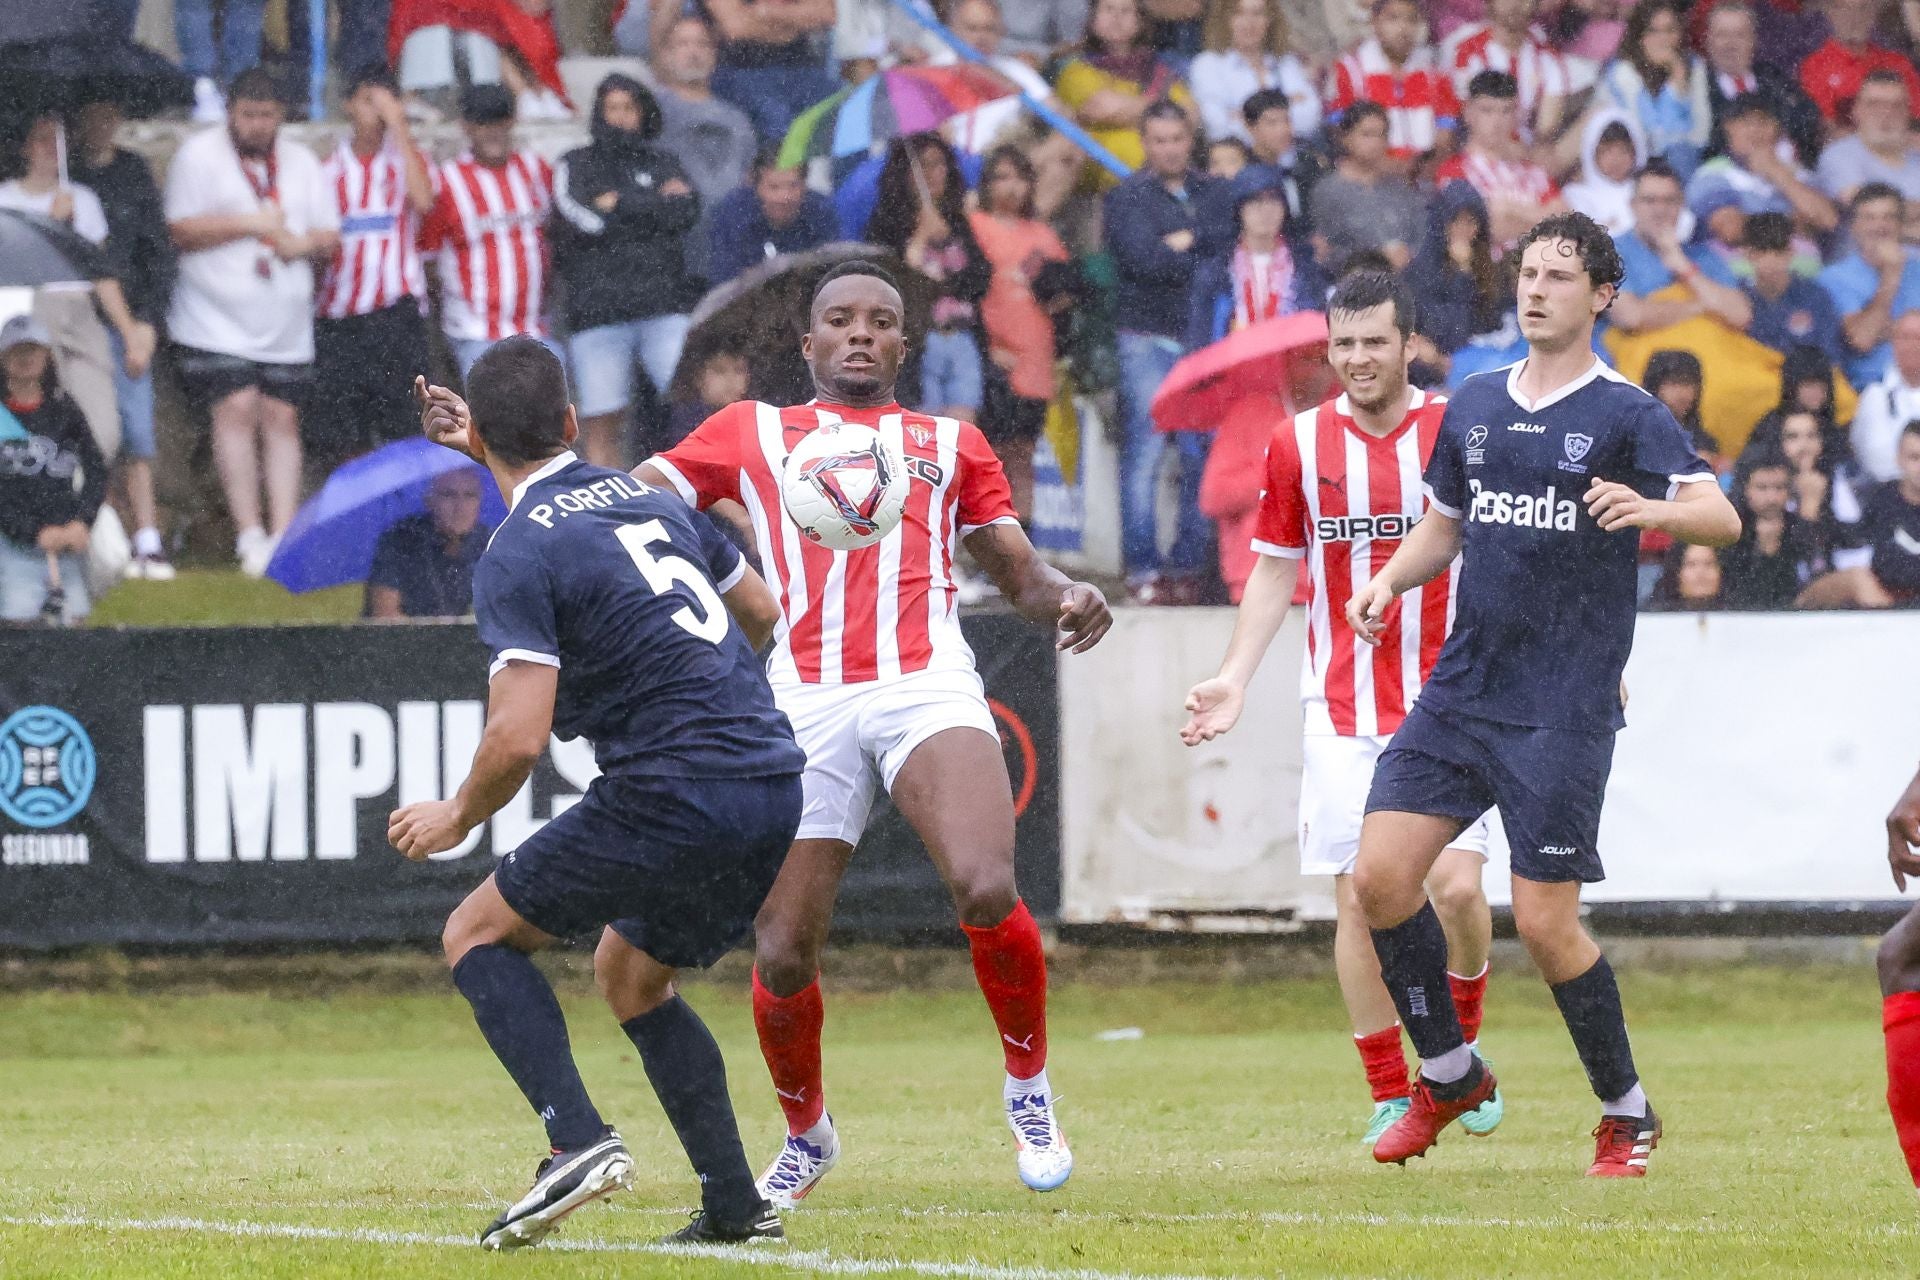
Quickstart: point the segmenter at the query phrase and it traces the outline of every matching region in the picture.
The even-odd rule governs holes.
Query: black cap
[[[464,121],[481,124],[512,120],[515,114],[515,105],[513,94],[501,84],[473,84],[463,92],[461,100],[461,114]]]

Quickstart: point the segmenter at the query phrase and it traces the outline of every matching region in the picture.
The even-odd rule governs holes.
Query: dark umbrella
[[[904,319],[910,338],[924,333],[938,286],[920,273],[904,267],[894,255],[876,245],[842,241],[805,252],[774,257],[710,292],[695,308],[688,337],[672,385],[675,400],[694,399],[691,383],[696,372],[717,351],[737,351],[747,356],[750,372],[749,395],[780,404],[805,400],[812,395],[811,381],[800,353],[800,341],[807,329],[807,307],[822,275],[846,260],[865,259],[884,266],[900,284],[907,313]]]
[[[105,275],[97,248],[61,223],[38,216],[11,210],[0,210],[0,287],[35,287],[43,285],[93,281]]]
[[[129,115],[145,116],[193,104],[193,79],[162,56],[138,44],[107,36],[82,34],[22,43],[0,43],[0,110],[14,115],[73,110],[89,102],[108,101],[120,105]]]

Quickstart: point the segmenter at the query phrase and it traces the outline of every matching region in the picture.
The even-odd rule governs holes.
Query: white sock
[[[138,529],[132,541],[136,555],[155,557],[163,554],[163,544],[157,528],[149,526]]]
[[[264,529],[256,525],[238,532],[236,538],[236,551],[243,553],[248,544],[256,540],[264,540],[267,535]]]
[[[1007,1075],[1004,1088],[1003,1097],[1008,1100],[1037,1093],[1042,1094],[1051,1099],[1051,1090],[1046,1071],[1042,1069],[1039,1073],[1032,1077],[1025,1079]]]
[[[823,1112],[821,1118],[811,1127],[798,1137],[814,1146],[827,1150],[832,1146],[834,1138],[834,1130],[829,1116]]]
[[[1603,1102],[1603,1114],[1639,1118],[1645,1118],[1649,1109],[1648,1101],[1641,1084],[1637,1083],[1626,1094],[1619,1098]]]
[[[1448,1084],[1459,1080],[1466,1076],[1471,1069],[1474,1061],[1472,1050],[1464,1044],[1433,1059],[1421,1061],[1420,1074],[1431,1083]]]

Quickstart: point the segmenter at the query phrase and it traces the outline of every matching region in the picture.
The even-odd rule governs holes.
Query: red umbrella
[[[1324,348],[1329,334],[1325,316],[1318,312],[1303,312],[1253,324],[1178,361],[1153,399],[1152,416],[1160,431],[1211,430],[1221,425],[1236,402],[1251,396],[1276,395],[1293,400],[1290,368],[1298,358]]]

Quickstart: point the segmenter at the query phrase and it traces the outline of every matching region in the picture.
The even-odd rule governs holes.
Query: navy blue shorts
[[[602,775],[577,803],[529,837],[499,863],[493,875],[506,904],[533,926],[557,937],[572,937],[610,925],[621,937],[662,964],[681,969],[708,967],[744,939],[772,886],[798,828],[802,804],[800,776],[796,774],[767,778],[706,780]]]
[[[1506,724],[1431,708],[1418,701],[1378,760],[1365,811],[1392,811],[1455,818],[1468,825],[1490,807],[1498,807],[1510,846],[1512,873],[1533,882],[1599,881],[1605,877],[1597,846],[1600,818],[1614,745],[1615,734]]]

